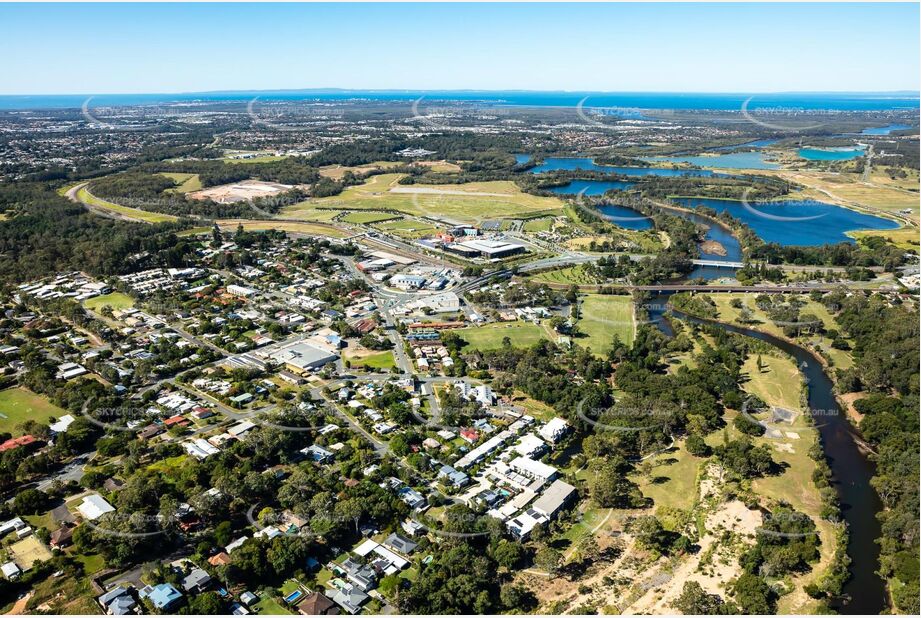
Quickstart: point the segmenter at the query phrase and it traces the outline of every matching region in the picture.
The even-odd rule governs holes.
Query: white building
[[[108,513],[116,511],[114,507],[98,494],[94,494],[84,497],[83,501],[77,508],[81,515],[86,519],[91,521],[99,518]]]
[[[569,431],[569,424],[564,420],[558,417],[555,417],[549,421],[542,427],[538,431],[539,435],[547,441],[555,444],[561,440]]]

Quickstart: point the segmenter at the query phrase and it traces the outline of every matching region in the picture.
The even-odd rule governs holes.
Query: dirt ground
[[[190,198],[200,200],[210,199],[215,202],[223,204],[251,200],[255,198],[273,196],[293,188],[295,186],[254,180],[246,180],[241,182],[211,187],[186,194]]]

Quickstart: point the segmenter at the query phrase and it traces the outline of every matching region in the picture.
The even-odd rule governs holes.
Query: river
[[[870,483],[875,471],[875,466],[858,447],[858,434],[839,407],[833,391],[833,382],[825,373],[819,359],[806,349],[782,339],[754,330],[701,319],[676,311],[672,312],[680,319],[699,324],[713,324],[728,331],[759,339],[794,357],[808,383],[808,404],[820,436],[822,446],[833,475],[832,482],[837,494],[843,517],[849,528],[847,552],[852,561],[849,568],[851,577],[844,586],[842,597],[831,604],[840,614],[878,614],[887,609],[888,605],[884,581],[876,572],[879,567],[880,548],[875,542],[881,533],[881,526],[875,515],[883,509],[882,501]],[[673,332],[664,313],[670,294],[662,293],[649,300],[650,318],[666,335],[672,336]]]

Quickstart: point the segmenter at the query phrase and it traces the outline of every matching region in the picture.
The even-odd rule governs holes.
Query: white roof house
[[[73,423],[75,419],[72,415],[68,414],[62,416],[53,424],[49,425],[49,429],[54,433],[66,433],[67,430],[71,423]]]
[[[83,501],[77,508],[81,515],[88,520],[94,520],[108,513],[116,511],[114,507],[98,494],[93,494],[88,496],[84,497]]]
[[[519,457],[510,462],[511,469],[521,474],[533,479],[546,481],[551,480],[557,476],[557,469],[541,462],[524,457]]]
[[[562,439],[569,430],[569,425],[565,420],[558,417],[554,417],[538,430],[541,437],[550,442],[555,443]]]

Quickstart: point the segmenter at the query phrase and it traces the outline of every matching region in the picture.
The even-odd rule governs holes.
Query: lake
[[[758,236],[767,242],[778,243],[782,245],[813,246],[846,242],[854,243],[844,232],[855,230],[885,230],[898,228],[899,224],[892,220],[862,213],[835,205],[812,201],[792,200],[750,205],[751,211],[741,201],[700,198],[678,198],[673,201],[687,207],[705,206],[720,212],[728,212],[751,227]],[[798,220],[779,220],[772,217],[798,218]]]
[[[731,169],[779,169],[780,165],[765,160],[765,153],[756,151],[742,151],[712,156],[686,156],[664,157],[644,157],[643,160],[653,163],[659,162],[678,163],[686,163],[704,167]]]
[[[646,230],[654,228],[652,219],[643,215],[637,211],[628,207],[617,205],[602,205],[597,208],[606,219],[621,227],[632,230]]]
[[[893,131],[909,129],[910,125],[898,124],[891,124],[884,127],[866,128],[860,133],[863,135],[889,135]]]
[[[707,177],[717,175],[710,170],[687,170],[663,168],[621,167],[595,164],[592,158],[550,157],[545,159],[543,163],[531,169],[531,173],[542,173],[560,170],[569,171],[594,171],[632,176],[696,176]]]
[[[710,149],[714,151],[728,151],[746,149],[753,149],[765,147],[772,145],[781,140],[778,139],[761,139],[734,145],[717,147]]]
[[[585,180],[577,179],[565,185],[552,188],[551,192],[562,195],[575,195],[584,191],[584,195],[601,195],[610,190],[627,190],[636,184],[632,182],[622,181],[607,181]]]
[[[862,156],[865,151],[861,148],[831,148],[827,149],[817,148],[801,148],[798,152],[798,156],[807,160],[828,161],[836,161],[853,159]]]

